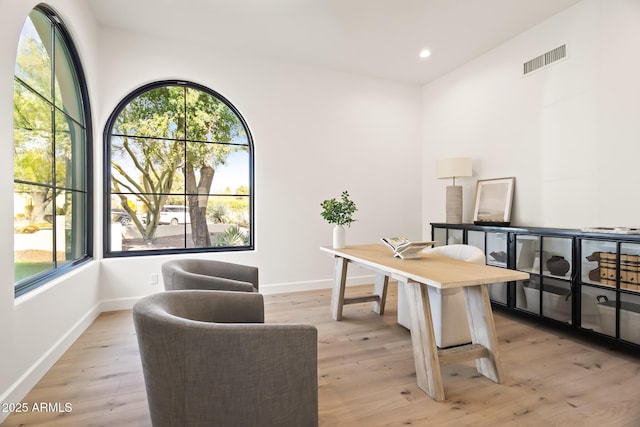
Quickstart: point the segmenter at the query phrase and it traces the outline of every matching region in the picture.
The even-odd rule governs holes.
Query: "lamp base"
[[[462,186],[446,186],[446,223],[453,224],[462,224],[463,199],[462,195],[463,191]]]

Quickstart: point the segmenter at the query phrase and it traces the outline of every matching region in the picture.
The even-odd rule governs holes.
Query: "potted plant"
[[[352,215],[358,210],[355,204],[350,198],[348,191],[343,191],[341,195],[341,200],[339,201],[334,198],[325,200],[321,204],[322,209],[321,216],[329,223],[335,225],[333,231],[333,248],[341,248],[345,247],[345,236],[344,227],[345,225],[349,227],[355,220]]]

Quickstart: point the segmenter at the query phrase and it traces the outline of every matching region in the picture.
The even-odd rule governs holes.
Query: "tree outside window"
[[[252,144],[250,132],[239,112],[223,97],[210,89],[191,83],[167,81],[151,84],[139,89],[122,101],[111,116],[105,133],[109,148],[107,155],[109,175],[106,185],[110,190],[105,203],[107,207],[105,233],[106,255],[118,255],[147,254],[152,251],[166,252],[251,249],[253,245],[252,220]]]
[[[84,80],[76,52],[66,30],[53,10],[39,5],[27,17],[20,36],[15,67],[14,92],[14,241],[15,288],[17,296],[36,286],[54,274],[90,257],[90,227],[88,216],[90,177],[88,159],[90,147],[88,127],[90,115]]]

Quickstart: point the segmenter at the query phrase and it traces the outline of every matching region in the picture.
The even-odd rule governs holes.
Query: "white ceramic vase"
[[[335,249],[344,248],[345,246],[345,230],[343,226],[341,225],[335,225],[333,229],[333,248]]]

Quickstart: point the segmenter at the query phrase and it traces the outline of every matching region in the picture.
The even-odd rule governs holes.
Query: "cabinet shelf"
[[[529,318],[570,328],[580,333],[617,342],[622,347],[640,348],[640,235],[588,232],[572,229],[559,229],[551,228],[432,223],[432,239],[444,244],[463,243],[479,247],[485,252],[486,264],[530,273],[530,280],[489,285],[489,295],[493,303],[506,310],[527,314]]]

